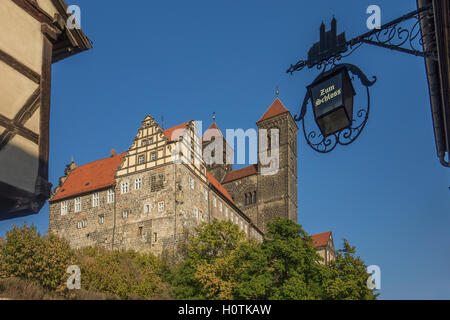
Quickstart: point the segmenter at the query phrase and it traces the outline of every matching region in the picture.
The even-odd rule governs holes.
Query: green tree
[[[5,239],[0,245],[0,277],[6,278],[14,277],[36,281],[45,289],[63,292],[66,288],[66,282],[69,276],[66,272],[67,268],[74,263],[74,252],[70,248],[68,242],[54,235],[41,236],[37,231],[35,226],[28,227],[26,224],[22,227],[14,227],[6,233]]]
[[[374,300],[379,294],[375,293],[367,287],[367,280],[369,275],[367,273],[367,267],[359,256],[356,256],[356,251],[355,247],[350,245],[346,239],[344,239],[343,248],[337,251],[336,260],[329,265],[329,277],[324,284],[324,299],[343,300]]]
[[[110,293],[118,296],[122,299],[146,299],[169,298],[169,289],[166,283],[162,282],[161,275],[162,261],[158,258],[151,254],[141,253],[133,251],[111,251],[104,249],[93,247],[89,247],[78,250],[77,254],[77,262],[81,270],[82,289],[105,293]]]

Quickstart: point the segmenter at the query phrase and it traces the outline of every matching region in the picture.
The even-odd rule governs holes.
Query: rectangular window
[[[150,213],[151,211],[151,205],[149,204],[145,204],[144,207],[144,213]]]
[[[199,211],[198,213],[198,208],[195,207],[194,210],[194,216],[197,220],[199,216],[198,217]]]
[[[200,220],[203,220],[203,213],[200,209],[199,214]]]
[[[144,235],[143,234],[143,228],[141,225],[138,230],[139,237],[140,236]]]
[[[128,210],[124,210],[122,216],[124,219],[128,218],[129,214],[129,211]]]
[[[82,226],[82,221],[79,221],[77,224],[77,229],[81,229],[83,225]]]
[[[61,201],[61,215],[66,215],[67,213],[67,201],[63,201],[62,203]]]
[[[244,230],[247,235],[248,232],[247,226],[245,223],[244,228]]]
[[[164,210],[165,205],[164,201],[160,201],[159,203],[158,201],[158,212],[163,212]]]
[[[109,189],[107,192],[107,201],[108,203],[112,203],[114,202],[114,198],[115,194],[114,189]]]
[[[104,222],[104,215],[100,215],[99,218],[99,224],[103,224]]]
[[[121,185],[121,193],[124,194],[128,193],[129,191],[129,182],[122,182]]]
[[[207,200],[208,200],[208,192],[206,188],[204,188],[204,199]]]
[[[149,140],[149,144],[153,144],[153,138],[150,138]]]
[[[219,211],[222,212],[222,202],[219,201]]]
[[[190,175],[189,178],[189,184],[191,189],[194,189],[195,187],[195,182],[194,177],[193,179]]]
[[[99,203],[99,193],[94,193],[93,195],[92,206],[94,207],[98,207]]]
[[[82,223],[83,227],[83,228],[87,227],[87,219],[84,219]]]
[[[139,155],[138,158],[138,164],[142,164],[145,163],[145,156],[143,155]]]
[[[143,139],[145,140],[142,140],[142,146],[146,146],[147,144],[147,140]]]
[[[240,224],[240,230],[243,230],[243,222],[241,219]]]
[[[230,211],[230,219],[232,223],[233,221],[233,213],[234,212]]]
[[[228,218],[228,209],[229,208],[225,207],[225,216],[227,220]]]
[[[135,190],[137,190],[141,189],[142,185],[142,178],[138,178],[136,179],[135,180]]]
[[[238,224],[239,222],[239,218],[236,214],[235,219],[235,223]]]
[[[151,191],[152,192],[158,191],[163,189],[164,185],[165,175],[164,173],[159,173],[161,174],[153,174],[150,179]]]
[[[151,154],[151,160],[154,161],[156,160],[156,153],[154,152],[152,153]]]
[[[79,197],[75,199],[75,212],[80,212],[81,210],[81,198]]]
[[[157,242],[158,238],[157,240],[157,233],[155,233],[157,232],[153,233],[154,237],[153,236],[154,242]]]
[[[217,207],[217,200],[215,196],[213,196],[213,206],[216,207]]]

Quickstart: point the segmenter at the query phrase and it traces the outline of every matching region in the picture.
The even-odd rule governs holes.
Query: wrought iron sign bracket
[[[431,34],[421,34],[420,28],[420,24],[424,22],[428,23],[433,16],[432,6],[430,5],[411,12],[381,26],[380,29],[374,29],[347,41],[344,33],[337,35],[337,23],[334,17],[331,24],[331,30],[325,32],[325,26],[322,22],[320,29],[320,41],[314,44],[309,51],[307,60],[301,60],[289,68],[286,72],[292,74],[306,67],[311,68],[315,66],[319,69],[328,65],[334,65],[336,61],[351,54],[363,44],[368,44],[421,57],[431,57],[436,59],[436,52],[435,45],[432,51],[425,52],[420,49],[422,47],[424,38],[434,36]],[[414,22],[412,26],[408,28],[402,26],[401,24],[412,19]],[[432,39],[432,43],[436,42]]]

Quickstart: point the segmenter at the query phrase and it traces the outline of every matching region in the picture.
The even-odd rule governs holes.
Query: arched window
[[[245,205],[249,204],[248,203],[248,195],[249,194],[245,193]]]
[[[253,203],[252,194],[250,191],[249,196],[249,204],[252,204]]]
[[[253,203],[256,203],[256,191],[254,191],[253,194]]]

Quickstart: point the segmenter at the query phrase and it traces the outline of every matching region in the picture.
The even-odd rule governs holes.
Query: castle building
[[[132,144],[126,152],[118,154],[112,151],[110,157],[79,166],[72,161],[67,167],[50,199],[49,231],[67,239],[74,248],[96,245],[112,249],[130,249],[155,253],[176,252],[177,248],[199,224],[216,220],[233,222],[249,237],[262,241],[268,223],[276,216],[287,218],[297,223],[297,127],[289,111],[277,98],[258,121],[258,163],[233,171],[233,149],[214,121],[201,138],[197,133],[197,122],[189,121],[165,130],[150,116],[145,116]],[[314,243],[320,252],[334,256],[333,242],[330,232],[325,242],[323,234],[318,237],[313,236]],[[263,152],[270,156],[277,152],[276,169],[266,174],[268,164],[261,161]],[[279,136],[278,148],[271,150],[271,132],[275,129]],[[218,154],[223,161],[218,163],[209,161],[204,155],[209,152],[213,158]],[[218,141],[222,146],[221,150],[215,147]],[[263,148],[261,144],[267,144],[269,148]]]

